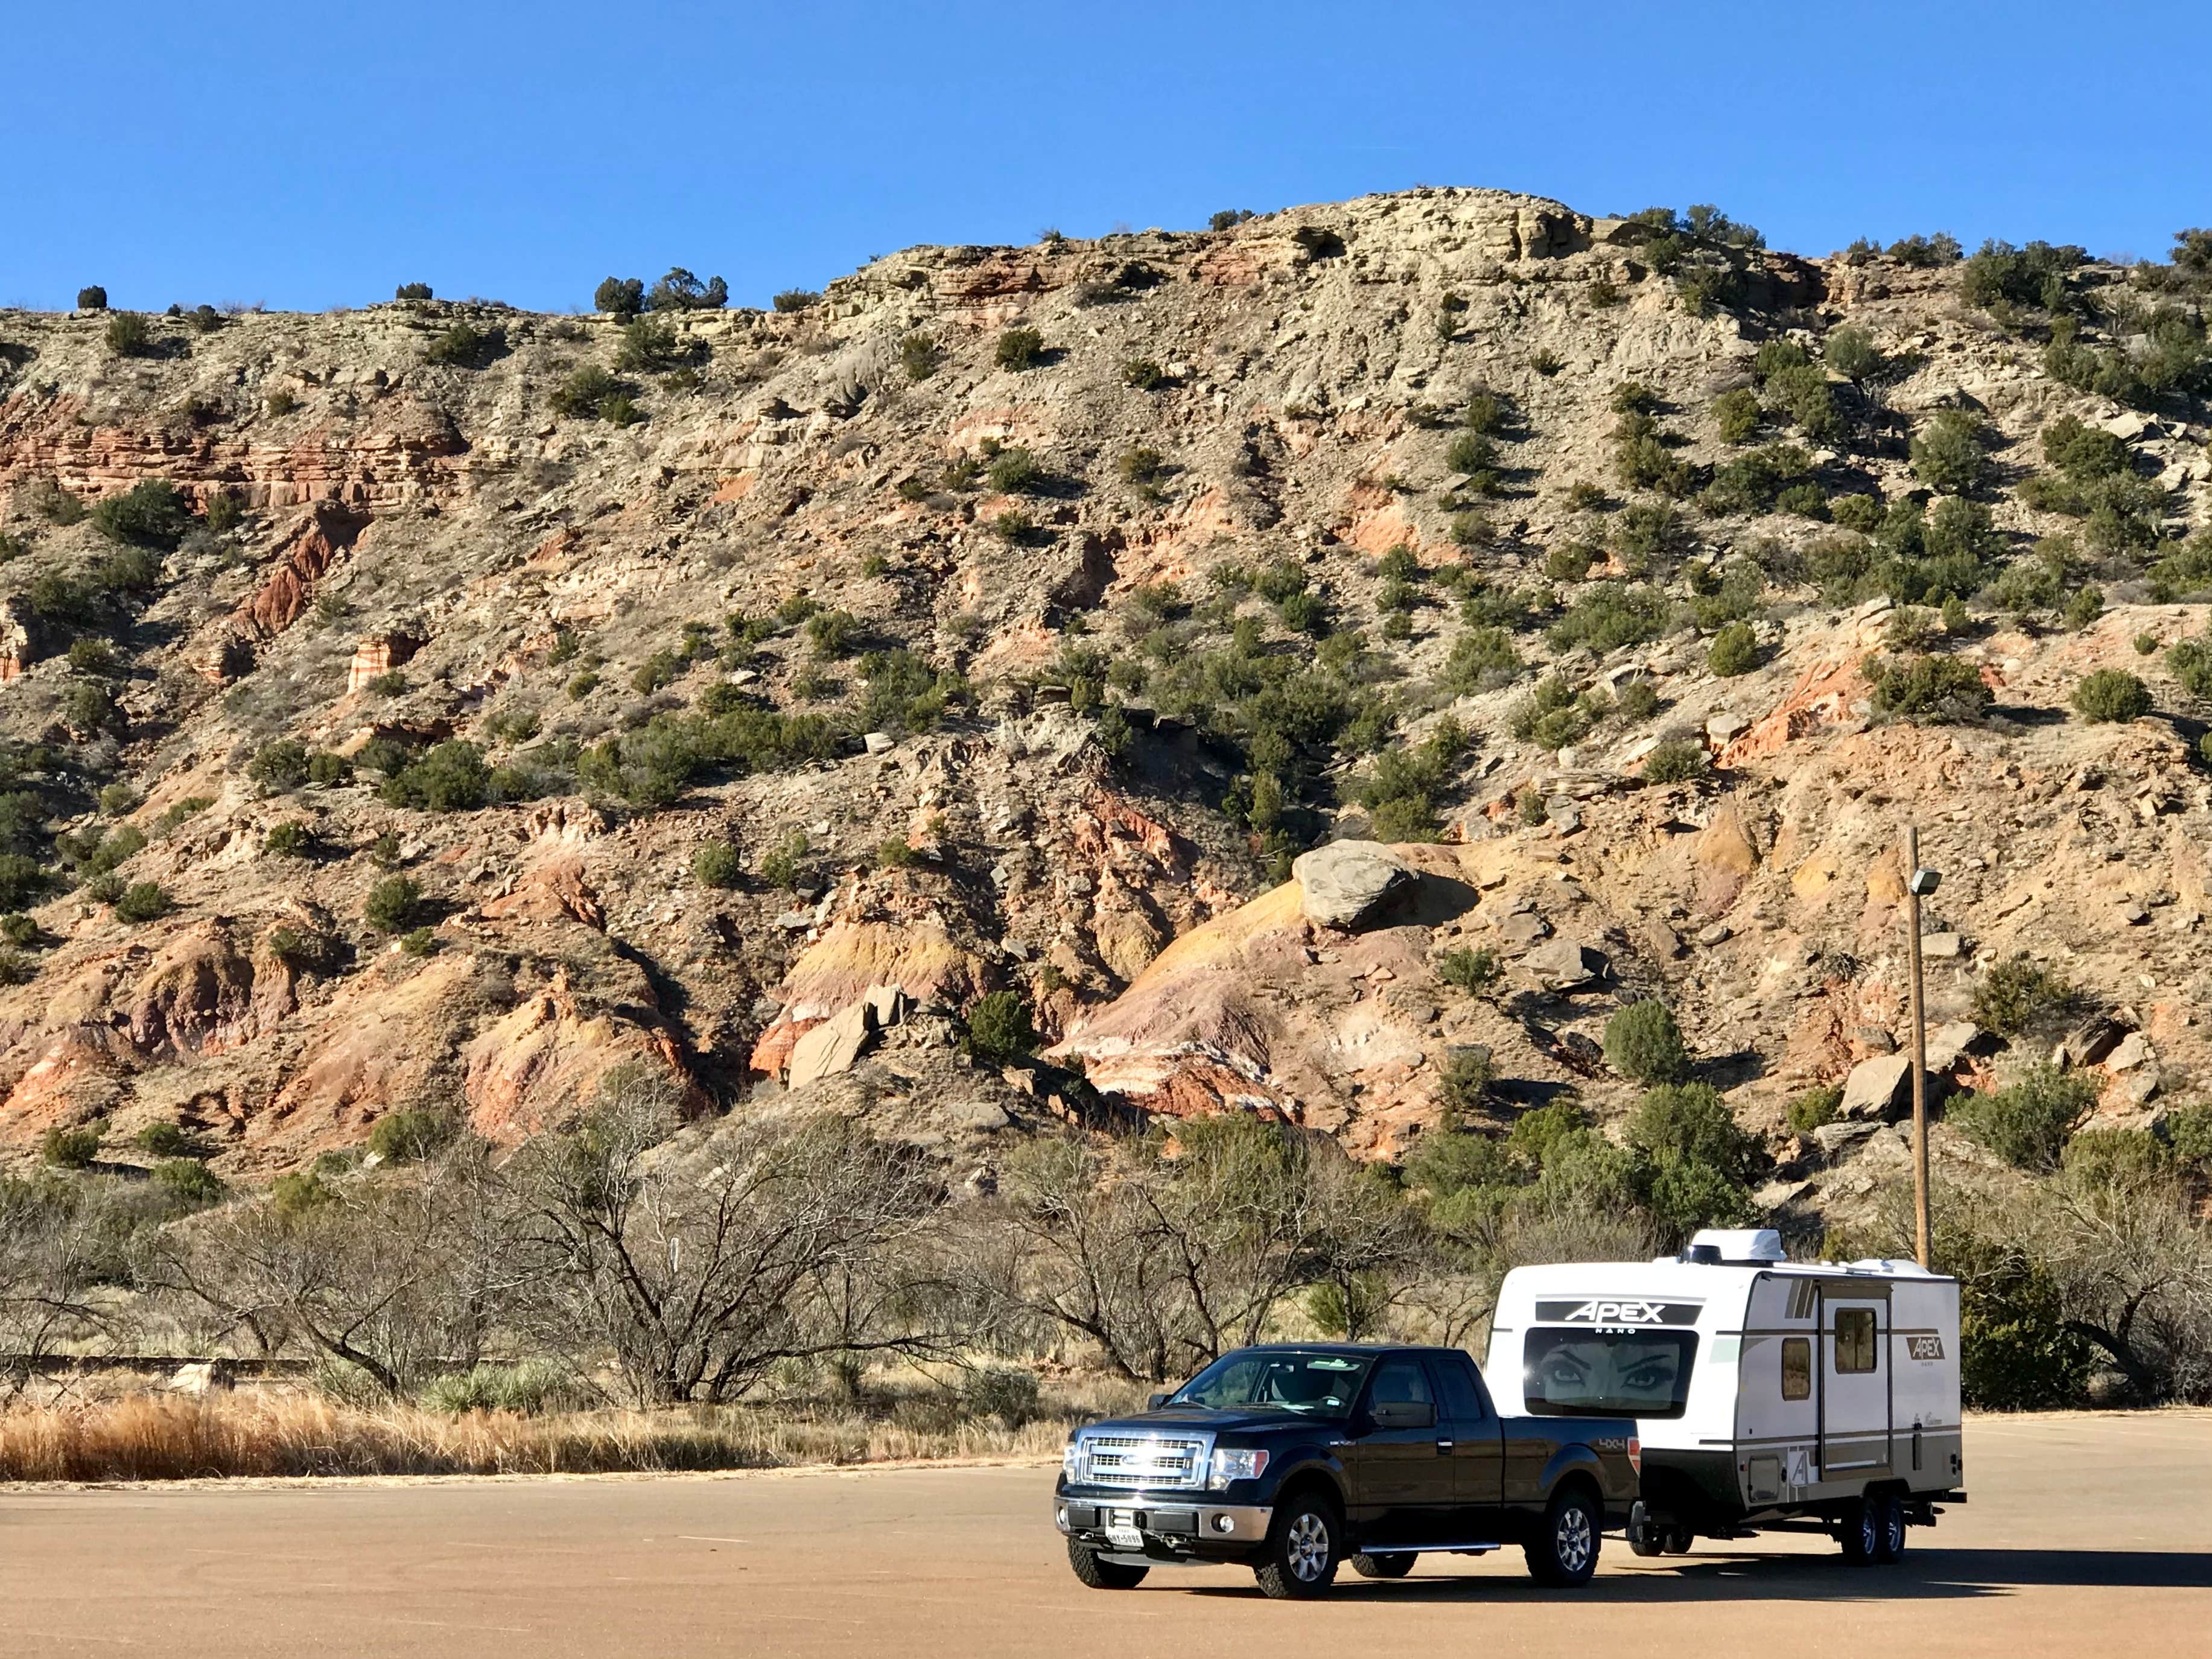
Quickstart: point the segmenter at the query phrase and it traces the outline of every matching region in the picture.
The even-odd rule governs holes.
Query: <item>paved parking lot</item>
[[[2212,1656],[2212,1413],[1978,1419],[1967,1433],[1971,1504],[1912,1537],[1906,1565],[1852,1571],[1824,1539],[1791,1534],[1645,1562],[1608,1539],[1599,1577],[1583,1592],[1545,1592],[1528,1582],[1516,1554],[1425,1562],[1405,1582],[1374,1585],[1346,1574],[1335,1597],[1317,1606],[1267,1602],[1243,1569],[1160,1570],[1133,1593],[1086,1592],[1070,1576],[1046,1506],[1052,1474],[1038,1468],[938,1468],[676,1478],[0,1490],[0,1593],[9,1651],[30,1656],[435,1656],[668,1659],[706,1655],[930,1656],[1266,1655],[1270,1659],[1386,1653],[1772,1659],[1809,1653],[1911,1659],[2126,1653],[2169,1659]]]

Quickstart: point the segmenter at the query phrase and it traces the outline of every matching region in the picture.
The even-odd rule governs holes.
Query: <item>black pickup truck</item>
[[[1076,1577],[1094,1589],[1133,1589],[1156,1563],[1232,1562],[1250,1565],[1268,1596],[1302,1599],[1326,1592],[1344,1559],[1367,1578],[1401,1578],[1423,1553],[1476,1554],[1520,1543],[1533,1576],[1551,1585],[1581,1585],[1594,1571],[1603,1529],[1623,1526],[1639,1492],[1639,1446],[1632,1419],[1499,1417],[1473,1360],[1459,1349],[1302,1344],[1243,1348],[1224,1355],[1172,1395],[1155,1395],[1146,1413],[1080,1427],[1068,1439],[1054,1504]]]

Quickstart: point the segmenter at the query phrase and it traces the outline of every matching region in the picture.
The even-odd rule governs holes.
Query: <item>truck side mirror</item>
[[[1154,1392],[1149,1395],[1146,1410],[1158,1410],[1167,1404],[1170,1397],[1167,1392]]]

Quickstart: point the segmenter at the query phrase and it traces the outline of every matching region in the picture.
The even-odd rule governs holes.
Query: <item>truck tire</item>
[[[1572,1588],[1586,1583],[1595,1570],[1601,1543],[1601,1516],[1582,1482],[1574,1480],[1562,1484],[1554,1492],[1546,1510],[1540,1533],[1523,1546],[1528,1571],[1538,1583],[1554,1588]]]
[[[1881,1534],[1881,1515],[1883,1500],[1874,1496],[1846,1503],[1841,1514],[1838,1534],[1845,1562],[1851,1566],[1866,1566],[1878,1562]]]
[[[1376,1580],[1393,1580],[1405,1577],[1409,1574],[1418,1558],[1414,1553],[1396,1553],[1381,1555],[1372,1555],[1363,1553],[1350,1557],[1350,1563],[1355,1572],[1364,1578]]]
[[[1905,1553],[1907,1526],[1903,1499],[1899,1495],[1890,1494],[1869,1501],[1878,1507],[1878,1534],[1875,1559],[1878,1564],[1889,1565],[1900,1561]]]
[[[1122,1590],[1136,1588],[1146,1577],[1150,1568],[1103,1559],[1100,1553],[1071,1539],[1067,1547],[1071,1567],[1080,1582],[1091,1589]]]
[[[1278,1505],[1267,1543],[1265,1559],[1254,1568],[1261,1589],[1271,1599],[1311,1599],[1325,1594],[1331,1587],[1340,1563],[1343,1524],[1332,1503],[1318,1492],[1300,1493]]]
[[[1665,1534],[1652,1525],[1646,1504],[1640,1498],[1632,1505],[1625,1535],[1632,1553],[1639,1557],[1656,1557],[1663,1553]]]

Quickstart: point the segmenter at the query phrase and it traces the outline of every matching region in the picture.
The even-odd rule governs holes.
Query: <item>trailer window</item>
[[[1540,1328],[1528,1331],[1524,1341],[1524,1398],[1528,1411],[1538,1415],[1598,1415],[1663,1419],[1680,1416],[1685,1407],[1697,1344],[1694,1332]]]
[[[1804,1337],[1784,1338],[1781,1352],[1781,1392],[1784,1401],[1800,1401],[1810,1398],[1812,1365],[1810,1340]]]
[[[1840,1374],[1871,1373],[1877,1369],[1876,1316],[1871,1309],[1839,1309],[1835,1315],[1835,1369]]]

